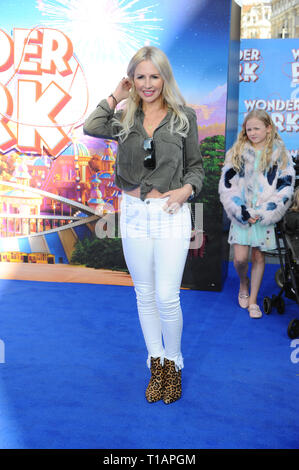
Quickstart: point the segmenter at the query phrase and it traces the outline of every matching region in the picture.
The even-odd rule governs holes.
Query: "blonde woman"
[[[238,296],[238,300],[240,307],[248,309],[250,318],[260,318],[262,314],[257,299],[265,268],[265,252],[276,248],[276,243],[274,226],[284,215],[291,203],[292,198],[295,174],[293,162],[276,130],[275,126],[270,116],[264,110],[254,110],[246,116],[236,142],[227,153],[219,184],[220,199],[228,216],[231,220],[228,242],[234,246],[234,265],[240,279],[240,286]],[[249,293],[248,262],[250,246],[252,263],[250,292]]]
[[[148,353],[147,364],[151,371],[151,377],[146,390],[146,399],[151,403],[162,399],[167,405],[181,398],[181,370],[184,364],[181,351],[182,317],[180,302],[180,287],[189,245],[191,226],[187,200],[201,191],[203,176],[202,160],[199,148],[196,114],[191,108],[187,107],[175,81],[168,59],[162,51],[154,47],[143,47],[134,56],[128,65],[127,76],[121,80],[111,95],[100,102],[96,109],[85,122],[84,132],[92,136],[113,138],[119,142],[115,170],[115,184],[123,190],[120,221],[123,249],[127,265],[133,280],[136,293],[139,318]],[[183,146],[185,147],[186,166],[183,172]],[[122,109],[114,110],[120,102]]]

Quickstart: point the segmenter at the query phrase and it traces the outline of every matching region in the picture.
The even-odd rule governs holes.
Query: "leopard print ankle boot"
[[[177,400],[181,397],[182,390],[181,385],[181,370],[177,371],[176,370],[174,361],[169,360],[165,357],[164,362],[163,387],[163,400],[165,404],[170,404]]]
[[[163,375],[163,368],[160,362],[160,358],[155,358],[151,357],[151,365],[150,369],[152,374],[145,394],[146,398],[149,403],[153,403],[158,401],[162,399]]]

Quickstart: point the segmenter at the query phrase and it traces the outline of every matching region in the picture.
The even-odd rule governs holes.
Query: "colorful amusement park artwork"
[[[121,193],[114,183],[113,173],[117,144],[113,141],[93,138],[83,135],[82,126],[85,118],[103,97],[108,96],[126,71],[127,63],[137,49],[145,45],[156,45],[167,53],[179,85],[188,104],[195,109],[198,119],[198,131],[207,168],[218,173],[223,159],[226,111],[230,0],[215,0],[212,8],[208,0],[167,0],[154,2],[147,0],[64,0],[23,0],[21,10],[13,0],[7,0],[0,22],[0,258],[4,262],[20,261],[37,264],[76,264],[92,266],[92,260],[86,260],[87,245],[94,242],[95,225],[104,213],[118,214]],[[127,270],[123,259],[112,266],[101,262],[99,266]],[[103,258],[107,257],[103,240],[100,249]],[[41,254],[30,258],[31,253]],[[183,7],[184,15],[179,14]],[[109,241],[118,244],[119,240]]]

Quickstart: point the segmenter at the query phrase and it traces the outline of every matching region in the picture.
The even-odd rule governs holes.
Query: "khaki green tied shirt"
[[[179,188],[188,183],[192,185],[195,195],[198,195],[202,187],[204,173],[198,139],[198,133],[196,113],[192,108],[184,106],[183,110],[188,118],[190,126],[188,134],[185,140],[185,150],[186,160],[185,171],[183,176],[183,138],[177,134],[170,134],[169,125],[171,115],[170,110],[154,132],[153,137],[155,149],[156,165],[155,169],[146,169],[143,163],[146,152],[143,147],[144,140],[149,138],[143,126],[144,114],[140,106],[136,111],[134,124],[127,138],[122,142],[117,136],[121,127],[113,122],[115,117],[118,121],[121,117],[122,110],[115,111],[110,106],[105,98],[98,105],[84,123],[83,130],[85,134],[95,137],[117,140],[118,145],[115,169],[115,184],[124,191],[130,191],[140,186],[140,198],[144,200],[149,192],[154,188],[162,193]]]

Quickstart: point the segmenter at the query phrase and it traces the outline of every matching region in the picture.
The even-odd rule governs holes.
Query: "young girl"
[[[234,265],[240,279],[240,287],[238,295],[238,300],[240,307],[248,309],[251,318],[260,318],[262,313],[257,303],[257,298],[265,267],[265,257],[264,252],[275,249],[276,245],[274,226],[284,215],[291,203],[295,176],[293,162],[276,130],[275,126],[269,115],[264,110],[253,110],[246,116],[236,142],[227,153],[219,184],[220,199],[228,216],[231,220],[228,242],[234,246]],[[248,259],[250,247],[252,248],[251,290],[249,294]]]

